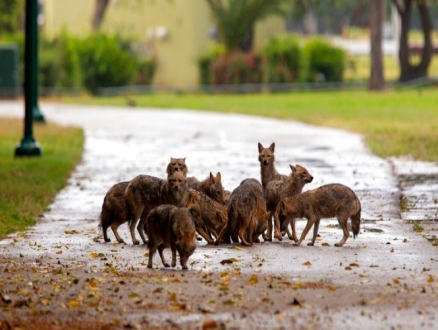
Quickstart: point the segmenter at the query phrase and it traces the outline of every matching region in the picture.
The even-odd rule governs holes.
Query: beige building
[[[187,86],[198,85],[199,77],[197,62],[198,58],[215,42],[211,36],[214,24],[210,10],[205,0],[111,0],[102,25],[102,31],[134,37],[139,40],[139,48],[146,53],[154,55],[158,63],[153,85],[172,86]],[[43,6],[44,20],[43,31],[49,37],[54,37],[64,28],[72,34],[84,36],[92,32],[92,19],[95,0],[44,0]],[[255,48],[258,49],[272,36],[284,33],[285,29],[284,20],[280,17],[271,16],[256,26],[255,39]]]

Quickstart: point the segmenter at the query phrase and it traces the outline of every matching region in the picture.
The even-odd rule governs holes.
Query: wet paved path
[[[182,328],[193,328],[212,321],[227,328],[289,328],[292,323],[297,328],[329,328],[338,329],[365,328],[372,325],[375,329],[392,327],[409,328],[415,327],[434,328],[437,321],[438,263],[437,248],[412,230],[412,226],[400,219],[400,191],[390,163],[372,155],[364,146],[361,136],[338,130],[316,127],[295,122],[238,115],[171,110],[112,108],[43,104],[41,108],[47,119],[61,124],[82,126],[85,130],[86,140],[83,160],[69,181],[69,185],[57,196],[51,208],[27,234],[3,240],[0,246],[3,263],[15,264],[44,258],[64,264],[75,265],[74,270],[81,274],[104,272],[106,258],[90,258],[93,252],[111,256],[115,269],[134,270],[144,278],[156,278],[165,274],[180,276],[180,270],[164,271],[155,256],[155,270],[147,270],[144,255],[148,250],[143,246],[104,244],[97,230],[97,221],[104,195],[114,183],[131,179],[140,173],[163,177],[170,157],[185,157],[190,174],[202,179],[212,172],[221,172],[224,187],[231,191],[246,177],[260,178],[260,168],[257,159],[257,142],[267,146],[272,142],[276,143],[276,165],[279,172],[289,174],[289,164],[299,164],[306,167],[315,179],[305,190],[336,181],[351,187],[361,200],[363,213],[360,234],[354,241],[351,237],[341,249],[333,246],[342,236],[336,220],[322,220],[320,228],[321,238],[314,247],[294,247],[290,241],[265,243],[245,249],[234,246],[211,247],[201,243],[189,262],[191,271],[184,273],[189,289],[177,295],[191,307],[175,312],[166,308],[139,309],[139,303],[118,318],[135,326],[178,325]],[[101,301],[102,310],[81,312],[91,318],[104,318],[123,308],[115,302],[110,306]],[[19,116],[23,113],[22,103],[4,102],[0,104],[0,116]],[[145,285],[136,288],[142,295],[142,304],[148,304],[165,298],[150,294],[152,283]],[[230,280],[225,291],[207,281],[191,280],[211,276],[223,280],[224,271]],[[126,241],[130,242],[127,228],[123,224],[118,231]],[[219,262],[227,258],[236,258],[235,264],[228,266]],[[125,307],[132,297],[120,295],[119,300]],[[282,280],[285,287],[276,290],[275,280]],[[299,234],[306,222],[298,221],[297,227]],[[181,288],[165,281],[174,291]],[[259,281],[250,281],[255,275]]]

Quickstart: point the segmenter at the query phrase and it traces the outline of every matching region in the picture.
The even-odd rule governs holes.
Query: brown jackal
[[[118,227],[122,224],[132,219],[132,217],[127,207],[125,197],[125,191],[130,181],[122,182],[116,184],[109,189],[104,198],[100,215],[100,219],[99,228],[102,228],[104,239],[106,243],[111,241],[108,237],[107,230],[110,226],[116,238],[119,243],[125,243],[123,239],[119,235],[117,231]]]
[[[132,216],[132,220],[130,223],[130,228],[133,244],[139,244],[139,242],[135,237],[135,227],[139,218],[140,218],[137,229],[144,243],[147,243],[144,233],[144,224],[147,216],[152,209],[163,204],[169,204],[181,207],[185,206],[187,201],[187,195],[188,191],[186,178],[182,172],[174,172],[166,181],[152,176],[144,175],[139,175],[131,180],[125,191],[125,196],[129,212]]]
[[[224,204],[224,190],[221,181],[221,174],[219,171],[214,177],[210,171],[209,177],[202,181],[198,181],[195,177],[191,177],[187,178],[189,188],[205,193],[208,196],[219,203]]]
[[[266,210],[265,202],[263,195],[262,187],[259,181],[251,178],[243,180],[238,187],[233,190],[228,207],[228,222],[215,241],[215,245],[218,245],[223,236],[226,242],[230,242],[230,235],[233,242],[238,242],[238,236],[242,245],[251,245],[255,242],[259,242],[258,237],[266,231],[267,220],[270,215]]]
[[[328,184],[312,190],[290,197],[284,199],[278,204],[276,212],[276,224],[278,223],[280,228],[276,228],[276,237],[280,240],[282,239],[280,231],[286,227],[290,221],[295,222],[295,218],[307,218],[307,223],[300,238],[295,245],[300,245],[310,229],[314,224],[313,240],[308,245],[313,246],[317,236],[320,220],[324,218],[336,217],[343,231],[343,239],[334,245],[341,247],[349,237],[349,233],[347,224],[349,217],[351,220],[354,239],[359,234],[360,228],[361,206],[360,201],[352,190],[348,187],[341,184]]]
[[[167,204],[157,207],[152,210],[146,218],[146,222],[148,237],[149,259],[147,267],[152,269],[152,264],[153,256],[157,248],[164,267],[170,267],[164,258],[163,251],[165,247],[170,247],[172,254],[172,259],[171,266],[176,267],[176,252],[178,252],[180,259],[180,263],[183,269],[188,269],[187,264],[188,258],[192,255],[195,250],[197,245],[195,224],[191,217],[189,209],[182,207],[178,207]]]
[[[171,157],[170,161],[166,169],[167,176],[169,176],[173,174],[175,172],[182,172],[186,177],[188,170],[185,161],[186,158],[175,158]]]
[[[277,180],[269,182],[265,190],[265,195],[267,210],[271,212],[275,217],[274,213],[276,210],[278,203],[286,197],[291,197],[302,192],[302,190],[305,184],[312,182],[313,178],[304,167],[297,165],[296,166],[290,165],[292,173],[284,181]],[[272,222],[269,218],[268,225],[267,240],[271,240],[272,234]],[[292,234],[288,233],[289,238],[296,240],[296,234],[294,226],[294,222],[292,222]]]
[[[272,143],[268,148],[264,148],[262,144],[258,142],[258,150],[259,152],[258,159],[260,163],[261,171],[261,181],[264,192],[266,187],[270,181],[277,180],[282,180],[287,178],[286,174],[285,176],[278,173],[275,167],[275,154],[274,156],[275,148],[275,143]]]
[[[198,192],[198,196],[197,200],[199,204],[201,213],[202,224],[201,228],[197,228],[198,232],[209,244],[215,243],[211,236],[212,234],[216,239],[222,230],[226,223],[228,219],[227,208],[222,204],[214,200],[202,192]]]

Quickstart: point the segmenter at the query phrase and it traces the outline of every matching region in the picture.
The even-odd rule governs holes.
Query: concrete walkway
[[[339,130],[316,127],[295,122],[238,115],[173,110],[110,108],[52,104],[41,104],[41,110],[49,121],[84,127],[86,138],[83,160],[69,180],[69,185],[59,193],[49,211],[24,235],[14,235],[0,243],[1,258],[3,266],[26,278],[22,283],[2,274],[3,294],[7,293],[11,300],[30,299],[32,303],[20,309],[0,311],[0,319],[18,315],[26,321],[36,317],[27,309],[38,310],[38,320],[48,320],[44,311],[61,309],[63,320],[78,318],[99,324],[109,324],[115,328],[131,327],[144,328],[224,328],[228,329],[257,328],[307,328],[342,329],[435,328],[437,320],[438,264],[437,248],[412,230],[412,226],[400,219],[400,191],[390,163],[371,154],[364,145],[361,136]],[[244,179],[250,177],[260,179],[257,146],[258,141],[267,146],[272,142],[276,142],[276,166],[280,173],[290,173],[288,164],[299,164],[306,167],[316,179],[304,189],[312,189],[327,183],[338,182],[349,186],[356,192],[362,203],[362,224],[360,234],[354,241],[351,237],[341,249],[333,246],[343,236],[334,219],[322,220],[320,228],[321,240],[313,247],[304,246],[294,247],[290,241],[264,243],[243,249],[236,245],[212,247],[201,242],[189,262],[189,272],[182,272],[180,268],[163,270],[156,255],[154,270],[146,269],[146,247],[104,243],[97,229],[98,217],[105,192],[115,183],[144,173],[164,178],[169,157],[186,157],[190,175],[203,179],[211,172],[221,172],[224,187],[231,191]],[[27,284],[34,287],[63,266],[63,276],[75,276],[76,280],[52,279],[63,289],[49,291],[42,283],[39,291],[23,291]],[[1,102],[0,116],[22,116],[23,104],[16,102]],[[127,227],[121,225],[119,232],[126,242],[131,242]],[[101,293],[96,295],[90,287],[94,280]],[[306,221],[297,221],[299,235]],[[220,263],[229,257],[234,261],[231,265]]]

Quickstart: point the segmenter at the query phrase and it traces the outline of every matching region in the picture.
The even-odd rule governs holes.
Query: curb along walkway
[[[365,148],[359,135],[333,129],[316,127],[295,122],[237,115],[171,110],[90,107],[59,104],[43,104],[41,108],[47,120],[67,125],[76,125],[84,128],[86,136],[83,160],[70,179],[67,187],[59,193],[49,211],[24,235],[13,236],[0,242],[2,265],[15,273],[3,277],[3,294],[7,294],[12,302],[26,300],[28,305],[11,312],[7,307],[0,311],[0,320],[19,315],[22,320],[31,320],[33,315],[50,315],[68,320],[78,318],[102,325],[108,324],[114,327],[160,328],[195,328],[211,324],[224,328],[290,328],[292,323],[297,329],[318,327],[338,329],[367,328],[433,328],[436,322],[438,270],[437,249],[400,219],[398,182],[393,174],[391,163],[374,156]],[[146,269],[146,246],[105,244],[97,231],[98,217],[105,192],[115,183],[131,179],[140,173],[163,177],[170,157],[186,157],[190,175],[203,179],[211,172],[221,172],[224,188],[231,191],[244,179],[250,177],[260,179],[257,146],[258,141],[267,147],[272,142],[276,143],[276,167],[281,174],[289,174],[289,164],[304,165],[316,179],[303,190],[315,188],[323,184],[338,182],[351,187],[361,200],[363,210],[361,232],[357,239],[350,238],[342,248],[333,247],[342,235],[335,219],[322,220],[320,228],[321,239],[314,248],[306,246],[294,247],[290,241],[274,241],[243,249],[236,245],[213,247],[201,243],[189,261],[189,271],[183,273],[180,268],[164,270],[156,255],[153,270]],[[23,116],[23,104],[16,102],[2,102],[0,106],[0,116]],[[127,226],[122,225],[118,231],[126,241],[130,242]],[[39,290],[28,291],[29,281],[40,284]],[[231,265],[224,265],[219,262],[230,257],[238,260]],[[306,221],[298,221],[297,227],[299,235]],[[26,279],[22,282],[15,280],[18,275]]]

